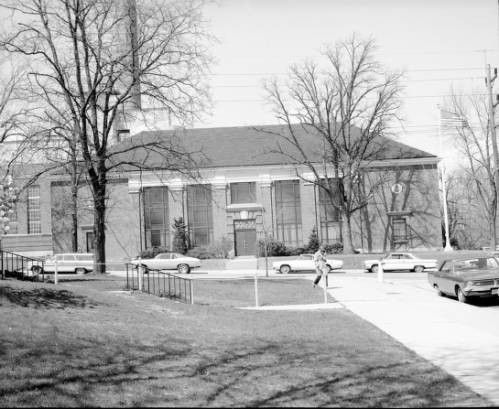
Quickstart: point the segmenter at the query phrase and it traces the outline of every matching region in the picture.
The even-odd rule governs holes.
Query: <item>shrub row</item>
[[[285,244],[279,241],[270,238],[267,242],[267,257],[288,256],[292,256],[299,255],[305,253],[312,253],[317,252],[318,246],[312,246],[308,245],[304,247],[291,247],[285,246]],[[329,254],[337,254],[343,252],[343,245],[340,243],[336,243],[331,245],[325,245],[326,251]],[[258,257],[265,257],[265,243],[262,239],[258,243]]]

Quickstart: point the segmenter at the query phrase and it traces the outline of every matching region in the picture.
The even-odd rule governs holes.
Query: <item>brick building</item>
[[[265,233],[289,247],[305,246],[315,225],[321,242],[331,244],[342,242],[341,217],[314,183],[309,169],[276,151],[278,136],[252,127],[228,127],[169,131],[145,131],[131,137],[125,144],[152,138],[177,138],[195,159],[199,172],[196,178],[161,169],[161,157],[148,156],[143,158],[155,170],[141,171],[124,168],[113,174],[110,181],[106,227],[106,251],[109,258],[117,259],[136,256],[140,250],[156,246],[171,248],[173,235],[172,226],[175,218],[182,217],[187,224],[192,244],[198,246],[215,246],[223,242],[232,246],[235,255],[256,255],[258,240],[263,239]],[[439,187],[437,165],[439,160],[436,156],[383,137],[384,148],[362,166],[362,185],[365,190],[375,186],[370,204],[354,214],[353,235],[354,247],[374,251],[398,248],[417,249],[433,249],[442,247]],[[3,238],[3,248],[27,253],[53,251],[69,251],[71,243],[71,215],[68,205],[69,187],[64,175],[53,174],[41,178],[23,193],[23,199],[19,202],[12,233]],[[80,192],[78,216],[78,246],[81,251],[92,251],[93,226],[92,203],[84,187]],[[317,154],[317,162],[321,161],[316,139],[307,131],[299,134],[311,156]],[[270,131],[283,130],[280,125],[264,127]]]

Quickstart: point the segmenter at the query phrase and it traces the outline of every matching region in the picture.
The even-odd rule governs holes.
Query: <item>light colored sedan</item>
[[[424,259],[416,257],[412,253],[400,252],[390,253],[380,260],[368,260],[364,261],[364,265],[365,269],[376,274],[378,271],[380,262],[384,271],[408,270],[418,272],[422,272],[426,269],[435,269],[437,266],[437,259]]]
[[[146,270],[176,270],[180,273],[185,274],[190,274],[191,269],[200,267],[201,263],[200,259],[183,255],[178,253],[159,253],[153,258],[136,258],[131,260],[130,263],[136,266],[142,265]]]
[[[315,271],[314,254],[302,254],[295,259],[289,259],[277,261],[272,263],[273,270],[282,274],[287,274],[292,271],[308,271],[310,270]],[[343,266],[343,260],[327,259],[327,260],[327,267],[329,271],[337,269],[341,269]]]

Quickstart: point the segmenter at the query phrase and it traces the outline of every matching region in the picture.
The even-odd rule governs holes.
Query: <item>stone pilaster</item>
[[[317,223],[317,219],[316,198],[315,193],[314,184],[310,182],[305,182],[300,185],[301,206],[302,220],[302,228],[303,244],[306,245],[311,232],[313,227],[316,226],[318,229]]]
[[[227,214],[226,210],[227,204],[227,184],[223,181],[211,184],[212,190],[212,204],[213,226],[213,236],[214,242],[218,242],[224,237],[228,237]]]
[[[272,192],[272,184],[270,178],[264,176],[260,176],[260,180],[257,184],[256,195],[256,199],[257,203],[261,204],[262,208],[261,217],[262,224],[267,232],[268,236],[274,236],[273,225],[273,217],[272,200],[271,196]]]
[[[167,187],[169,191],[168,202],[168,219],[170,235],[170,249],[173,242],[173,231],[172,227],[174,224],[174,219],[176,218],[183,217],[185,223],[186,217],[184,213],[184,202],[183,204],[184,196],[184,187],[181,185],[171,185]]]

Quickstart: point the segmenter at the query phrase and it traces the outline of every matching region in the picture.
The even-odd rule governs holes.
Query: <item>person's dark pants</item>
[[[314,285],[317,285],[320,281],[321,280],[322,274],[318,274],[315,279],[314,281]]]
[[[317,272],[317,275],[314,281],[314,285],[317,285],[320,281],[322,277],[323,274],[325,275],[326,287],[327,289],[328,283],[328,275],[321,272]]]

